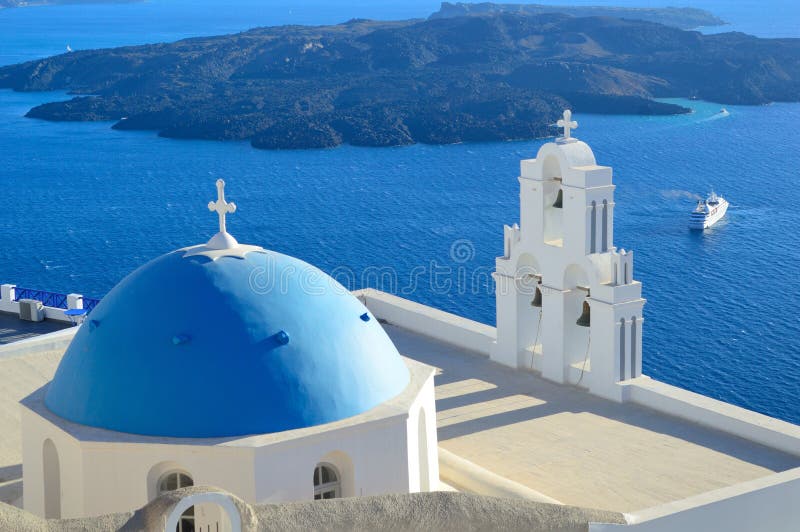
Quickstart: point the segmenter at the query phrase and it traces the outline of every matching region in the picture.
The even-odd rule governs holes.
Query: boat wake
[[[698,122],[704,122],[716,120],[729,117],[731,113],[726,109],[724,108],[723,107],[720,111],[709,117],[703,119]]]
[[[685,190],[675,189],[670,190],[664,190],[660,191],[661,196],[666,199],[675,200],[687,200],[698,201],[704,199],[699,195]]]

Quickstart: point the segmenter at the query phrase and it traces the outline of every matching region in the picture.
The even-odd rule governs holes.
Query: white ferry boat
[[[689,225],[690,229],[697,229],[701,230],[711,226],[723,218],[726,213],[729,204],[725,199],[712,191],[706,200],[699,200],[695,209],[691,214]]]

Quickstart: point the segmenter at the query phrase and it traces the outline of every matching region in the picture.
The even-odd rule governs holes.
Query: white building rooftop
[[[569,505],[627,512],[648,508],[800,466],[800,458],[730,435],[629,403],[614,403],[569,386],[551,383],[532,373],[524,373],[490,361],[488,357],[391,325],[385,327],[403,355],[439,368],[435,380],[439,446],[491,471]]]

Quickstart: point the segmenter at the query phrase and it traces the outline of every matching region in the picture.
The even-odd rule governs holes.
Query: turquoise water
[[[239,208],[228,224],[240,242],[256,243],[311,261],[353,287],[371,285],[488,323],[494,322],[494,298],[486,275],[502,250],[502,224],[518,220],[518,159],[534,156],[541,142],[496,143],[378,149],[346,147],[330,150],[271,152],[254,150],[246,143],[159,139],[153,132],[114,132],[108,123],[58,124],[22,118],[29,107],[67,95],[0,91],[0,184],[6,193],[0,221],[0,282],[101,296],[126,274],[145,261],[177,247],[205,241],[215,230],[216,219],[204,206],[214,195],[213,181],[222,176]],[[696,110],[691,116],[649,117],[582,115],[577,136],[593,145],[599,163],[614,166],[616,188],[616,246],[636,251],[636,277],[643,281],[645,294],[644,369],[650,376],[785,419],[800,423],[799,294],[794,286],[800,254],[798,168],[800,104],[778,104],[760,107],[728,107],[731,116],[720,118],[718,104],[683,102]],[[61,51],[68,41],[74,48],[160,40],[243,29],[251,23],[331,22],[373,12],[393,18],[432,10],[429,2],[407,2],[375,8],[372,3],[341,10],[320,2],[318,11],[271,7],[268,13],[249,4],[216,20],[207,12],[153,19],[160,8],[175,15],[183,2],[128,5],[51,7],[0,11],[0,55],[6,63]],[[712,185],[733,203],[726,220],[702,234],[685,229],[693,194],[704,194]],[[463,255],[450,256],[455,242]]]

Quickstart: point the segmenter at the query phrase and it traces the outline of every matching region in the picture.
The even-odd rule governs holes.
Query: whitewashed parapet
[[[526,499],[549,504],[564,504],[559,501],[523,485],[499,475],[473,463],[439,446],[438,453],[438,458],[441,480],[458,490],[492,497]]]
[[[490,346],[496,339],[495,328],[487,325],[373,289],[362,289],[353,293],[363,302],[376,318],[397,326],[466,350],[489,356]]]
[[[67,295],[67,309],[83,309],[83,295],[77,294],[72,293]]]
[[[71,321],[65,314],[65,309],[58,308],[54,307],[45,306],[43,307],[45,319],[57,321],[69,322]]]
[[[70,327],[56,331],[28,338],[0,346],[0,359],[12,357],[20,355],[26,355],[51,351],[59,351],[64,352],[79,329],[78,327]]]
[[[65,315],[66,310],[75,309],[83,309],[83,295],[71,293],[67,295],[67,309],[64,309],[56,307],[44,306],[45,318],[57,321],[70,322],[72,321],[69,317]]]
[[[0,311],[4,312],[17,313],[19,312],[19,304],[15,300],[15,293],[16,285],[10,284],[2,284],[0,287]]]
[[[627,524],[590,523],[589,532],[638,532],[709,531],[744,532],[760,531],[781,532],[796,532],[800,518],[800,507],[797,503],[800,492],[800,467],[790,470],[770,475],[636,512],[625,514]]]
[[[643,376],[620,383],[628,400],[660,412],[677,417],[749,440],[800,457],[800,426],[796,425],[683,389]]]

